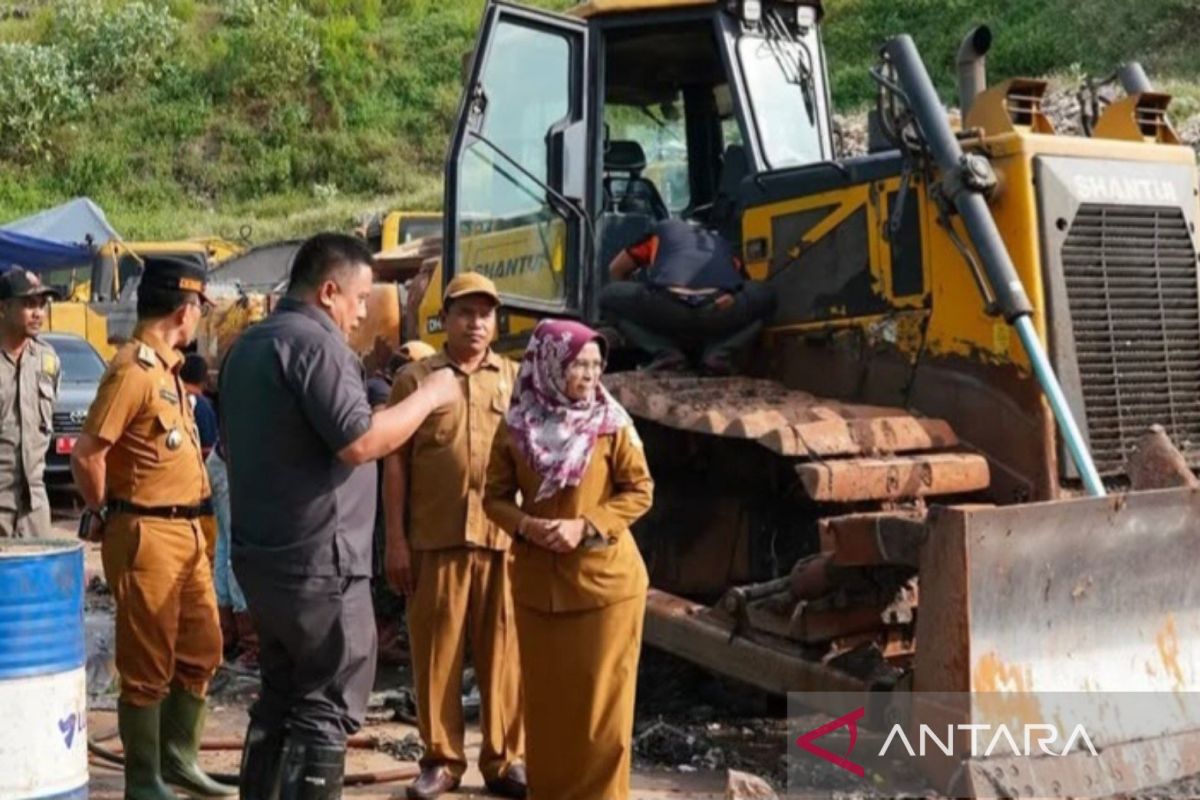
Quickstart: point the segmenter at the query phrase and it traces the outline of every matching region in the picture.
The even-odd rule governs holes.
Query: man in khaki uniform
[[[0,277],[0,437],[0,538],[47,537],[52,535],[49,503],[44,483],[45,458],[51,440],[53,408],[60,382],[60,362],[52,347],[38,339],[50,299],[56,292],[42,284],[38,276],[20,267],[14,267]]]
[[[116,602],[116,664],[122,682],[117,718],[125,755],[125,797],[134,800],[173,800],[175,788],[193,797],[214,798],[236,795],[238,789],[217,783],[199,769],[196,760],[204,724],[206,689],[220,662],[222,645],[211,571],[210,546],[204,525],[211,525],[211,496],[193,413],[178,372],[184,360],[179,350],[190,343],[206,306],[204,270],[190,262],[166,257],[146,260],[137,300],[138,323],[132,339],[118,351],[104,376],[72,456],[73,475],[87,506],[80,530],[91,539],[101,538],[104,574]]]
[[[491,794],[524,798],[523,731],[517,651],[509,577],[509,536],[486,518],[482,505],[488,460],[495,432],[507,409],[518,366],[490,350],[499,298],[494,284],[481,274],[468,273],[451,280],[443,298],[443,320],[448,340],[443,352],[409,365],[394,381],[391,403],[407,398],[434,371],[448,366],[458,374],[464,398],[427,418],[407,444],[385,462],[384,494],[387,534],[386,571],[391,585],[408,595],[408,620],[420,730],[425,747],[421,774],[408,789],[408,798],[429,799],[457,788],[466,765],[463,743],[462,680],[464,640],[469,642],[482,701],[480,769]]]

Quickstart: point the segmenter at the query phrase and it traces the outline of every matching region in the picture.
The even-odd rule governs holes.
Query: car
[[[40,338],[57,352],[61,367],[60,387],[53,411],[53,433],[46,458],[45,479],[47,484],[62,485],[71,484],[70,455],[77,441],[91,404],[95,398],[106,364],[97,351],[82,337],[64,333],[44,333]]]

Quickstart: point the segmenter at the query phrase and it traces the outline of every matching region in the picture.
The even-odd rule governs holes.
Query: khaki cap
[[[461,297],[474,294],[482,294],[490,297],[499,305],[500,297],[495,285],[488,277],[476,272],[467,272],[455,276],[448,284],[443,296],[443,307],[451,300]]]

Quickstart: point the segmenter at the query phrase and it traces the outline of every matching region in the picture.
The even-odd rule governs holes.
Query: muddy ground
[[[785,706],[782,701],[717,679],[669,656],[647,649],[640,672],[638,714],[635,738],[634,799],[645,800],[680,797],[725,798],[728,769],[758,774],[783,793],[786,741]],[[422,750],[414,722],[408,665],[380,665],[368,720],[362,733],[372,741],[368,746],[350,751],[348,772],[411,771]],[[98,547],[90,546],[86,556],[88,589],[85,618],[88,634],[89,733],[104,746],[116,746],[115,729],[116,682],[113,664],[112,601],[103,580]],[[245,730],[246,710],[259,691],[257,675],[228,664],[218,673],[211,691],[207,739],[214,743],[236,745]],[[121,797],[121,773],[93,757],[90,793],[100,800]],[[468,749],[472,758],[479,748],[474,716],[479,698],[467,673]],[[230,750],[205,753],[204,762],[215,772],[236,772],[239,753]],[[349,789],[348,795],[389,797],[401,790],[406,780]],[[75,515],[67,501],[57,502],[56,525],[64,536],[74,536]],[[481,776],[472,768],[457,796],[483,797]]]
[[[936,797],[916,775],[904,775],[902,784],[880,780],[875,791],[861,791],[862,784],[815,760],[794,759],[789,776],[786,752],[788,733],[785,701],[721,679],[649,647],[643,653],[639,677],[632,800],[658,800],[685,797],[697,800],[770,796],[730,794],[727,790],[731,770],[761,777],[783,797],[790,776],[793,786],[838,787],[792,795],[798,797],[881,798],[897,794],[884,787],[908,786],[902,797]],[[349,797],[399,798],[421,754],[407,664],[380,666],[361,746],[350,750],[348,774],[376,773],[392,780],[348,788]],[[116,747],[116,684],[113,664],[112,601],[103,580],[98,547],[90,545],[86,557],[88,589],[85,618],[88,634],[89,735],[104,747]],[[204,753],[204,764],[215,773],[236,773],[239,755],[237,748],[246,727],[246,710],[260,690],[257,675],[234,664],[223,666],[212,686],[206,740],[225,749]],[[98,800],[115,800],[123,795],[121,771],[93,757],[89,794]],[[1200,798],[1200,778],[1196,777],[1131,796],[1141,798]],[[467,740],[469,759],[477,756],[479,740],[474,714],[479,701],[468,670],[464,701],[469,721]],[[472,766],[455,797],[485,797],[479,772]],[[68,504],[57,504],[56,524],[63,536],[74,536],[75,515]],[[841,731],[821,742],[833,751],[849,751]],[[828,718],[814,715],[811,726],[800,721],[803,730],[825,723]],[[875,735],[864,730],[866,741]]]

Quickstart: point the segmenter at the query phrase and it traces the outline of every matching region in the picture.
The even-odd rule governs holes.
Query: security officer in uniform
[[[146,260],[137,298],[138,323],[131,340],[118,351],[105,374],[72,457],[72,473],[87,506],[79,533],[101,542],[105,576],[116,602],[116,663],[122,684],[117,716],[125,755],[125,797],[134,800],[174,800],[173,788],[194,797],[215,798],[236,795],[237,789],[211,780],[196,764],[206,712],[205,693],[221,661],[222,645],[210,561],[211,496],[193,413],[178,372],[184,359],[180,349],[190,344],[207,305],[204,270],[187,261],[165,257]]]
[[[44,483],[45,458],[51,440],[53,408],[60,382],[60,362],[52,347],[38,339],[53,290],[43,285],[37,275],[17,266],[0,276],[0,436],[0,538],[51,537],[50,507]]]

